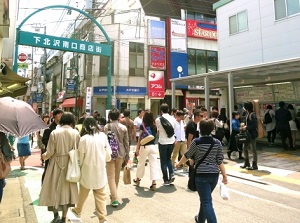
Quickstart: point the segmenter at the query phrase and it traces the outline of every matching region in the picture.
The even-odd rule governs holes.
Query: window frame
[[[245,32],[249,30],[248,17],[248,10],[244,10],[242,11],[241,11],[230,16],[229,16],[228,20],[229,28],[229,35],[235,35],[240,33]],[[244,12],[245,12],[246,14],[246,25],[247,25],[246,29],[240,30],[239,27],[239,22],[238,15]],[[234,17],[236,18],[236,29],[237,31],[233,33],[231,33],[230,26],[231,28],[230,23],[230,18],[231,18]]]
[[[129,42],[129,61],[128,59],[129,67],[129,75],[127,76],[138,77],[143,77],[145,76],[144,71],[144,66],[145,68],[144,61],[145,57],[144,48],[144,43],[136,42]],[[135,59],[135,67],[132,67],[131,64],[131,59],[130,58],[134,57]],[[133,47],[135,50],[135,52],[132,51],[131,48],[132,50],[131,44],[135,44],[135,46]],[[142,64],[138,64],[138,60],[142,60]],[[134,75],[133,72],[130,72],[133,68],[134,70]],[[137,72],[138,71],[140,72]]]
[[[295,16],[300,15],[300,0],[294,0],[299,2],[299,12],[293,14],[289,14],[288,11],[288,0],[281,0],[284,1],[285,7],[285,16],[277,19],[276,16],[276,6],[275,2],[276,0],[273,1],[274,9],[274,20],[277,21],[278,21],[290,18]]]

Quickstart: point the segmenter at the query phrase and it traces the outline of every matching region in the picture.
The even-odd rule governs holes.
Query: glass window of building
[[[230,34],[235,34],[244,31],[248,29],[248,22],[247,15],[247,11],[242,11],[230,17],[229,18],[229,28]]]
[[[298,0],[274,0],[275,14],[275,19],[277,20],[291,16],[295,14],[300,13],[300,1]]]
[[[142,43],[129,42],[129,76],[144,76],[144,44]]]
[[[209,51],[198,49],[188,49],[188,74],[189,76],[197,74],[199,74],[216,71],[218,70],[218,53],[215,51]]]
[[[99,57],[100,59],[99,72],[99,76],[107,76],[108,74],[109,57],[108,56],[104,56],[100,55]],[[111,56],[112,60],[111,71],[111,76],[114,76],[114,59],[113,61],[114,55],[114,44],[116,43],[112,44],[112,54]],[[108,44],[105,42],[101,42],[101,44]],[[86,57],[87,59],[89,58],[87,57]],[[87,65],[87,60],[86,63]]]

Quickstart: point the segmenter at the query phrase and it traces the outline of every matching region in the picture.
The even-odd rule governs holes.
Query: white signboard
[[[171,52],[186,53],[187,53],[187,40],[186,21],[172,19],[170,20],[170,24],[171,48]]]
[[[91,115],[91,110],[92,94],[92,89],[91,87],[87,87],[86,97],[86,101],[85,110],[88,115]]]

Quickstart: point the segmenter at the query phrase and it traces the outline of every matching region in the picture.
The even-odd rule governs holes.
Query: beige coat
[[[40,195],[39,204],[41,206],[55,207],[57,210],[59,206],[64,205],[76,204],[78,200],[78,191],[77,184],[68,182],[66,179],[67,168],[69,159],[68,152],[74,147],[75,139],[78,146],[79,140],[79,134],[77,130],[73,129],[69,126],[65,125],[53,131],[50,135],[46,153],[45,152],[46,159],[50,159],[46,172]]]

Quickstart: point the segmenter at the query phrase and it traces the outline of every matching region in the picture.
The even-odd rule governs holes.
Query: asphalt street
[[[219,222],[225,223],[252,222],[274,223],[299,222],[300,210],[300,151],[286,152],[278,148],[263,147],[259,152],[259,171],[253,171],[239,169],[240,162],[234,156],[232,161],[225,159],[226,167],[229,178],[228,188],[230,195],[230,200],[223,200],[220,196],[219,186],[214,190],[213,195],[214,208]],[[139,187],[132,185],[124,185],[121,176],[119,188],[119,193],[122,203],[119,207],[114,208],[109,205],[109,198],[107,198],[107,210],[109,222],[155,223],[162,222],[194,222],[194,217],[199,209],[199,198],[197,193],[187,190],[187,174],[180,170],[175,172],[176,177],[174,185],[162,186],[162,180],[158,182],[158,189],[154,192],[149,190],[150,183],[149,176],[149,166],[147,166],[145,175]],[[26,163],[26,171],[19,170],[18,160],[13,162],[13,170],[5,188],[0,215],[0,222],[6,223],[10,222],[47,223],[52,220],[52,213],[48,212],[46,207],[37,206],[41,184],[40,180],[43,169],[40,165],[38,149],[34,149],[33,154]],[[72,222],[81,222],[94,223],[98,222],[95,212],[92,193],[90,193],[85,205],[80,220],[71,213],[67,213]],[[132,180],[136,172],[136,165],[130,164]]]

